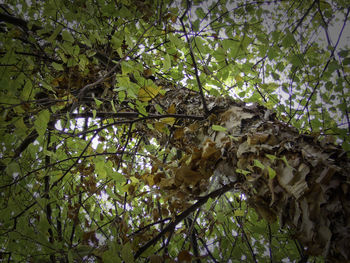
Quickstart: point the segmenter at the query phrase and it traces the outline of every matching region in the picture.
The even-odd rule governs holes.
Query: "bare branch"
[[[295,32],[302,23],[309,13],[313,7],[318,1],[319,0],[314,0],[314,1],[308,9],[303,16],[299,21],[295,28],[293,29],[292,33],[294,34]]]
[[[205,114],[205,116],[208,116],[210,114],[205,98],[202,85],[199,77],[199,73],[195,57],[194,56],[192,45],[187,33],[183,20],[188,11],[190,7],[189,1],[187,1],[187,8],[185,12],[180,19],[181,24],[184,32],[185,34],[186,39],[188,43],[191,59],[192,59],[195,72],[195,75],[197,82],[201,98],[202,101]]]

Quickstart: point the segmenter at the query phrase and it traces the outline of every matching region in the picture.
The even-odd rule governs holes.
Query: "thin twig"
[[[321,79],[323,76],[330,63],[334,58],[334,54],[336,49],[338,45],[347,21],[349,15],[350,9],[349,7],[345,16],[343,25],[338,37],[337,41],[334,47],[333,48],[330,56],[320,75],[319,79],[313,89],[307,100],[305,105],[302,110],[303,113],[305,110],[308,106],[320,83]],[[294,117],[297,111],[295,111],[293,115],[292,115],[287,123],[287,126],[290,122]],[[297,120],[301,119],[301,115],[300,115]]]
[[[144,231],[155,225],[163,223],[172,219],[169,217],[166,218],[162,219],[155,222],[149,224],[141,228],[140,228],[134,232],[129,235],[128,234],[128,238],[130,238],[135,235],[139,234],[139,233]]]
[[[82,151],[78,158],[75,161],[64,174],[51,185],[50,189],[51,189],[57,185],[70,171],[79,161],[82,157],[90,145],[93,139],[97,136],[98,132],[95,132],[95,133],[91,138],[85,147]]]
[[[314,0],[314,1],[308,9],[303,16],[299,21],[295,28],[293,29],[292,34],[296,33],[295,32],[302,23],[309,13],[318,0]]]
[[[272,236],[271,227],[269,223],[267,223],[268,231],[268,240],[269,244],[268,246],[270,259],[270,263],[271,263],[275,262],[273,260],[272,249],[271,245],[272,247]]]
[[[201,98],[202,101],[205,114],[205,116],[207,116],[211,113],[210,112],[207,105],[203,91],[203,88],[199,77],[199,73],[195,57],[194,56],[192,45],[187,33],[186,28],[184,24],[183,20],[185,16],[189,10],[190,6],[190,2],[188,0],[187,2],[187,6],[186,10],[182,16],[181,15],[180,21],[184,31],[186,39],[188,43],[191,59],[192,59],[195,72],[195,75]]]
[[[209,198],[214,198],[219,196],[233,189],[235,185],[235,183],[231,183],[226,185],[225,185],[221,188],[214,191],[207,195],[202,197],[194,204],[188,208],[179,215],[175,217],[174,221],[170,223],[156,236],[151,240],[148,242],[143,246],[135,253],[134,258],[135,259],[139,258],[142,253],[147,250],[151,246],[156,244],[160,238],[168,232],[175,228],[175,226],[185,219],[185,218],[207,202]]]

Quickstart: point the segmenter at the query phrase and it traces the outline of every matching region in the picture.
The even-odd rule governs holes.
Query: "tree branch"
[[[174,221],[170,223],[156,236],[151,240],[148,242],[143,246],[135,253],[134,258],[135,259],[139,258],[141,254],[153,245],[155,245],[160,238],[168,232],[175,228],[177,224],[178,224],[193,212],[207,202],[209,198],[214,198],[219,196],[233,189],[235,185],[235,183],[230,183],[226,185],[225,185],[221,188],[216,190],[205,196],[199,198],[199,200],[194,204],[180,214],[180,215],[176,216]]]
[[[305,105],[302,110],[303,113],[305,110],[308,106],[320,83],[321,79],[333,58],[334,58],[334,54],[336,49],[338,45],[340,40],[348,18],[350,10],[350,8],[348,8],[344,20],[343,25],[340,32],[336,43],[332,50],[332,51],[327,62],[322,71],[318,81],[317,82],[307,100]],[[288,125],[295,115],[297,111],[295,111],[293,115],[292,115],[287,123],[287,125]],[[298,119],[296,120],[299,120],[301,116],[301,114]]]
[[[2,13],[0,13],[0,22],[3,22],[11,24],[18,27],[22,28],[22,30],[27,31],[25,32],[29,31],[28,24],[25,20],[9,15]],[[31,31],[35,32],[36,31],[40,29],[41,29],[41,27],[34,25],[33,26],[31,29]]]
[[[293,29],[292,34],[296,33],[295,32],[302,23],[311,10],[318,0],[314,0],[314,1],[303,16],[299,21],[295,28]]]
[[[95,138],[98,133],[99,132],[95,132],[95,133],[91,138],[79,156],[75,161],[64,174],[51,185],[50,190],[57,186],[59,182],[63,180],[63,179],[70,171],[79,161],[86,151],[94,138]]]
[[[192,59],[195,72],[195,75],[197,82],[201,98],[202,101],[205,114],[206,117],[209,116],[210,112],[207,105],[203,91],[203,88],[199,77],[199,73],[196,61],[194,55],[192,45],[187,33],[183,20],[188,11],[190,7],[190,3],[191,2],[187,1],[187,8],[183,15],[181,16],[180,20],[183,30],[185,34],[186,39],[188,43],[191,59]]]
[[[118,113],[110,112],[98,112],[94,117],[104,119],[109,118],[119,118],[134,119],[140,117],[141,114],[137,112],[116,112]],[[143,119],[141,120],[148,119],[160,119],[172,117],[172,118],[181,119],[203,120],[203,116],[192,115],[180,114],[149,114],[146,116],[142,117]],[[70,114],[70,117],[75,118],[82,118],[89,117],[93,118],[94,116],[93,113],[89,112],[84,112],[86,113],[74,113]],[[61,114],[58,116],[65,116],[67,115]]]

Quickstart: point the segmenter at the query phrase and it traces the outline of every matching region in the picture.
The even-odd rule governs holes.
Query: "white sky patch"
[[[109,209],[113,209],[114,207],[112,202],[110,201],[108,201],[109,196],[106,192],[102,191],[101,190],[100,199],[104,202],[102,203],[106,206],[107,210],[106,208],[107,212]]]
[[[238,233],[234,230],[231,231],[233,237],[237,237],[238,235]]]
[[[281,262],[286,263],[291,263],[296,261],[292,261],[288,258],[285,258],[281,260]]]

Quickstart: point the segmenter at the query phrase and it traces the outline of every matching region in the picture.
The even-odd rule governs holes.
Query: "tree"
[[[350,241],[349,118],[349,90],[350,50],[343,42],[350,10],[345,0],[321,1],[150,1],[99,1],[10,1],[0,5],[1,57],[1,205],[0,228],[1,258],[8,261],[45,262],[238,262],[245,260],[252,262],[323,262],[345,262],[350,260],[350,253],[347,247]]]

